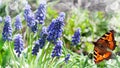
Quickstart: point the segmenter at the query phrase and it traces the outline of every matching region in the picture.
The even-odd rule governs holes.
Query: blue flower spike
[[[60,57],[62,53],[62,48],[63,42],[60,40],[58,40],[55,44],[55,46],[52,52],[52,55],[51,55],[53,59],[56,55],[56,57]]]
[[[35,14],[35,17],[38,23],[40,24],[44,24],[44,21],[46,17],[46,2],[44,1],[45,2],[41,2]]]
[[[78,45],[78,44],[80,41],[80,29],[77,29],[72,37],[72,45]]]
[[[22,28],[22,24],[21,19],[19,15],[17,15],[16,18],[15,25],[14,23],[15,27],[16,30],[21,30]]]
[[[64,60],[67,64],[68,62],[68,61],[70,58],[70,54],[67,54],[67,55]]]
[[[12,39],[12,30],[11,21],[11,17],[10,16],[6,16],[4,25],[2,34],[2,38],[5,42],[6,40],[11,41]]]
[[[30,27],[31,31],[34,33],[36,33],[38,29],[37,27],[37,23],[35,19],[35,16],[31,9],[31,6],[28,4],[27,3],[24,11],[24,16],[26,23],[27,21],[27,26]]]
[[[64,12],[61,12],[57,18],[52,20],[51,24],[49,25],[47,31],[48,31],[48,35],[47,40],[49,41],[56,42],[56,40],[62,36],[63,28],[64,24],[65,14]]]
[[[40,51],[38,50],[41,49],[44,47],[47,37],[47,28],[45,27],[43,27],[41,32],[40,35],[41,39],[40,37],[35,43],[35,47],[34,45],[32,52],[33,55],[38,55],[36,54]]]
[[[16,36],[15,34],[14,45],[14,49],[18,55],[19,58],[20,56],[20,55],[22,52],[24,48],[23,46],[24,44],[22,37],[22,35],[21,34],[17,34]]]

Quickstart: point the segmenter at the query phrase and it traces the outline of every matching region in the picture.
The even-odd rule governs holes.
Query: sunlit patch
[[[111,68],[114,67],[114,68],[118,66],[117,61],[114,59],[109,59],[107,62],[106,60],[107,68]]]

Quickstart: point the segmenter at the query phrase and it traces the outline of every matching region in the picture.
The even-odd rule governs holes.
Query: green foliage
[[[6,5],[2,4],[4,5],[0,5],[0,16],[4,16],[5,14],[5,9]]]

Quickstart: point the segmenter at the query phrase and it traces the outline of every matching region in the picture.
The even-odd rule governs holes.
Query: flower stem
[[[43,61],[46,61],[47,51],[46,51],[49,47],[50,43],[48,42],[42,50],[40,59],[40,63],[41,65]]]
[[[9,49],[11,54],[14,61],[16,61],[15,58],[15,57],[11,48],[11,44],[12,43],[8,42]],[[16,67],[14,68],[18,68],[16,62],[15,65]]]

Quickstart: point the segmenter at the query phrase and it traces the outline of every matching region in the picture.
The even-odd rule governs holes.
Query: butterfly
[[[117,46],[115,45],[116,44],[116,41],[114,40],[114,30],[111,30],[102,36],[102,37],[98,39],[96,42],[93,42],[94,45],[94,61],[95,63],[98,63],[104,60],[107,60],[111,58],[112,52],[111,51],[113,51],[115,48]],[[111,50],[111,51],[110,51]]]

